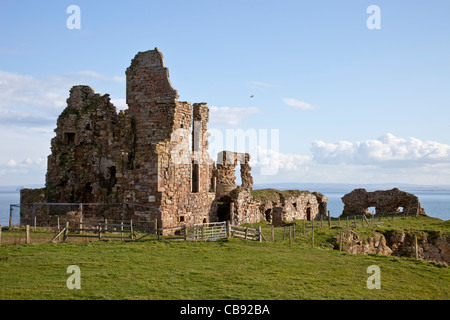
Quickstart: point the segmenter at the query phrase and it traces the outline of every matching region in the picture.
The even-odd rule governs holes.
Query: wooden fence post
[[[314,248],[314,219],[311,220],[312,224],[312,248]]]
[[[64,232],[63,240],[64,242],[66,241],[68,237],[69,227],[69,223],[67,220],[66,225]]]
[[[13,207],[14,206],[10,205],[10,209],[9,224],[9,229],[11,229],[12,225],[12,219]]]
[[[187,240],[187,236],[186,225],[183,225],[183,229],[184,239],[185,243]]]
[[[100,222],[98,226],[99,236],[99,240],[103,239],[102,238],[102,226]]]
[[[82,229],[83,215],[83,204],[80,204],[79,207],[79,223],[80,221],[79,228],[79,234],[82,234],[83,233],[81,229]]]
[[[231,234],[230,225],[230,220],[227,220],[226,223],[226,237],[227,239],[230,238]]]
[[[31,223],[32,222],[34,226],[35,229],[36,227],[35,223],[36,221],[36,207],[34,203],[33,202],[32,213],[32,219]]]
[[[131,218],[130,223],[130,237],[133,241],[134,238],[133,231],[133,221]]]
[[[321,221],[321,228],[323,228],[323,216],[321,213],[320,217]]]
[[[58,235],[60,232],[60,222],[59,215],[57,215],[57,223]],[[60,241],[60,236],[58,236],[58,241]]]
[[[123,240],[123,219],[121,222],[121,240]]]
[[[379,253],[381,250],[382,240],[384,237],[384,235],[381,235],[380,238],[377,248],[376,254],[380,254]]]
[[[292,245],[292,228],[290,225],[289,230],[289,244]]]
[[[354,215],[354,216],[355,230],[357,227],[357,222],[356,215]]]
[[[347,225],[347,230],[349,227],[349,218],[347,215],[346,219]]]
[[[286,226],[284,226],[283,233],[283,242],[285,240],[286,232]]]
[[[418,259],[418,245],[417,236],[415,236],[415,257],[417,261]]]
[[[293,239],[295,242],[295,234],[296,224],[294,220],[293,229]]]
[[[328,214],[328,225],[331,229],[331,217],[329,209],[327,212]]]
[[[26,225],[26,231],[25,240],[26,244],[29,244],[30,242],[30,226],[28,225]]]
[[[338,226],[340,229],[340,215],[338,218]]]
[[[274,227],[272,223],[271,234],[272,238],[272,242],[274,242]]]
[[[248,227],[246,227],[245,230],[245,240],[247,240],[248,232]]]
[[[261,242],[262,242],[262,235],[261,226],[258,226],[258,241]]]

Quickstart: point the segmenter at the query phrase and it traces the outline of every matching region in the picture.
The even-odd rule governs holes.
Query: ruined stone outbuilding
[[[342,216],[351,215],[362,215],[360,214],[369,215],[369,207],[375,207],[375,214],[392,213],[400,212],[400,208],[402,208],[404,213],[408,215],[426,215],[426,214],[419,201],[418,197],[410,193],[395,188],[391,190],[368,192],[364,189],[356,189],[342,197],[344,205]]]
[[[172,86],[161,52],[156,49],[137,53],[126,72],[126,102],[129,108],[118,113],[108,94],[98,94],[89,86],[78,85],[71,88],[66,107],[58,118],[54,137],[51,142],[51,153],[48,157],[45,194],[46,202],[55,203],[94,203],[111,204],[109,208],[101,211],[93,206],[86,206],[82,215],[96,219],[106,217],[113,220],[132,219],[143,221],[158,220],[158,224],[167,227],[180,225],[230,220],[234,224],[247,218],[247,222],[256,222],[266,219],[265,208],[261,209],[261,203],[252,196],[253,179],[251,173],[250,154],[225,151],[219,153],[216,162],[209,156],[207,126],[209,119],[209,108],[205,102],[193,103],[178,100],[178,93]],[[291,215],[286,207],[280,217],[285,218],[305,216],[312,220],[321,212],[318,206],[326,205],[327,200],[319,201],[313,196],[303,211]],[[242,185],[236,186],[235,168],[240,164]],[[274,206],[292,206],[285,201],[281,201]],[[123,209],[121,203],[137,204]],[[22,198],[26,200],[27,190],[22,190]],[[302,209],[300,198],[296,202]]]

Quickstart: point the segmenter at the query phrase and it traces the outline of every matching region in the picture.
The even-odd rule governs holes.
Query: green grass
[[[373,220],[369,219],[370,226],[365,221],[363,227],[361,215],[356,222],[357,226],[355,229],[354,217],[349,217],[348,224],[349,228],[347,228],[347,219],[343,218],[338,222],[337,218],[331,218],[331,229],[328,225],[328,220],[318,221],[314,221],[314,240],[315,247],[334,249],[334,243],[333,238],[339,237],[340,233],[352,228],[360,237],[368,237],[376,233],[389,233],[394,230],[403,230],[407,233],[417,234],[424,233],[436,233],[448,240],[450,239],[450,222],[435,218],[423,216],[415,217],[397,217],[393,219],[392,216],[384,217],[379,221],[377,217]],[[283,226],[274,228],[274,242],[284,244],[289,242],[289,227],[292,231],[295,224],[295,244],[304,247],[311,247],[311,228],[312,224],[309,220],[305,222],[305,229],[303,229],[303,220],[299,220],[287,223]],[[272,226],[266,222],[262,222],[255,224],[246,224],[246,226],[255,228],[260,225],[264,236],[267,241],[272,241]]]
[[[60,243],[43,243],[27,245],[0,245],[0,299],[218,299],[273,299],[278,300],[325,299],[450,299],[450,268],[427,262],[387,256],[365,255],[352,255],[333,250],[308,248],[297,242],[291,246],[285,243],[260,243],[234,239],[227,241],[203,243],[187,242],[131,242],[107,241]],[[81,290],[69,290],[66,286],[68,265],[78,265],[81,270]],[[365,284],[369,275],[365,272],[370,265],[378,265],[381,270],[381,290],[369,290]]]

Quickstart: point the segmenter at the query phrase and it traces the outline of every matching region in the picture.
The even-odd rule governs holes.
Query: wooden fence
[[[240,238],[246,240],[250,240],[262,242],[262,236],[261,227],[258,227],[258,229],[236,226],[231,226],[230,232],[232,237]]]
[[[245,240],[262,241],[262,237],[261,226],[257,229],[235,226],[231,226],[229,222],[223,222],[200,224],[196,224],[191,227],[184,225],[172,227],[158,227],[155,223],[155,228],[150,230],[149,228],[136,228],[132,220],[118,224],[105,222],[67,222],[64,228],[58,230],[56,234],[51,241],[66,241],[72,237],[105,239],[118,239],[128,241],[178,240],[185,241],[215,241],[232,237],[240,238]]]

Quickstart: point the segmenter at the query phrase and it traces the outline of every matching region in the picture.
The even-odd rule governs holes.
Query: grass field
[[[333,250],[316,248],[312,249],[301,244],[263,243],[232,239],[218,242],[132,242],[110,241],[55,243],[39,243],[28,245],[7,244],[0,246],[0,299],[160,299],[201,300],[205,299],[272,300],[328,299],[435,299],[448,300],[450,296],[450,268],[427,262],[388,256],[364,255],[353,255]],[[79,265],[81,273],[81,290],[69,290],[65,284],[69,276],[66,272],[68,265]],[[380,266],[381,273],[381,289],[367,289],[367,268],[372,265]]]

